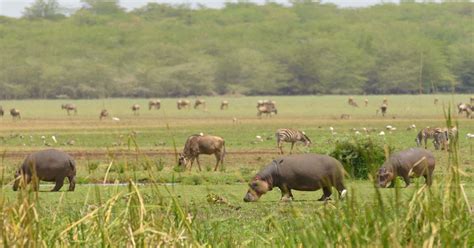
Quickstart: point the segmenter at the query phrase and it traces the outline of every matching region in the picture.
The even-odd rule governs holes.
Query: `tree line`
[[[474,24],[473,20],[474,4],[469,2],[416,3],[412,1],[403,1],[399,4],[381,4],[364,8],[340,8],[332,4],[322,4],[304,0],[293,0],[289,6],[269,2],[261,6],[248,2],[228,3],[221,9],[152,3],[128,12],[121,8],[118,1],[84,0],[84,7],[65,16],[63,8],[54,0],[38,0],[25,10],[22,18],[0,17],[0,99],[45,98],[151,97],[228,94],[259,95],[263,94],[286,95],[311,94],[378,94],[458,92],[474,92]]]

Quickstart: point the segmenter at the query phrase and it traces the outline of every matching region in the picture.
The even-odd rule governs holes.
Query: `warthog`
[[[194,105],[194,109],[196,109],[200,106],[202,106],[205,110],[206,106],[206,101],[202,99],[196,99]]]
[[[102,120],[104,118],[108,117],[109,114],[107,110],[105,109],[103,109],[100,113],[99,119]]]
[[[205,135],[193,135],[187,138],[183,151],[179,156],[179,166],[183,166],[186,168],[189,161],[191,162],[190,169],[191,170],[195,159],[197,161],[199,170],[201,171],[201,168],[199,160],[199,154],[205,154],[209,155],[214,154],[216,158],[216,164],[214,170],[215,171],[217,170],[219,163],[223,166],[223,162],[225,154],[225,142],[223,138],[217,136]]]
[[[148,104],[149,108],[149,110],[153,109],[153,108],[157,110],[159,110],[161,106],[161,101],[159,100],[150,100]]]
[[[132,105],[131,109],[132,109],[134,115],[139,115],[140,106],[139,104],[136,104]]]
[[[190,101],[185,99],[179,99],[177,102],[177,106],[178,110],[180,110],[184,108],[188,108],[189,110],[190,106]]]
[[[67,103],[68,104],[63,104],[61,105],[61,109],[64,110],[64,109],[66,110],[68,115],[70,115],[70,111],[74,111],[74,114],[77,114],[77,109],[76,105]]]
[[[13,119],[21,119],[21,115],[19,110],[15,108],[12,108],[10,111],[10,113]]]
[[[221,103],[220,109],[222,110],[227,109],[228,109],[229,105],[229,102],[227,100],[223,100]]]
[[[71,156],[64,152],[53,149],[49,149],[33,153],[26,157],[20,168],[16,171],[13,189],[15,191],[19,188],[21,180],[27,184],[31,182],[34,178],[36,176],[38,180],[32,182],[34,183],[33,188],[38,191],[39,181],[40,180],[51,182],[55,182],[56,184],[52,191],[59,191],[62,186],[63,186],[64,180],[67,177],[70,183],[69,187],[69,191],[74,191],[75,187],[76,166],[75,162]]]

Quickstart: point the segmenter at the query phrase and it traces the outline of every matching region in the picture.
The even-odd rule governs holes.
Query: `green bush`
[[[337,140],[335,148],[330,154],[330,155],[340,161],[343,165],[345,170],[349,173],[351,177],[359,179],[367,179],[369,174],[373,174],[381,166],[385,160],[385,150],[384,145],[369,138],[355,138],[353,139]],[[388,153],[390,153],[394,148],[387,146]]]

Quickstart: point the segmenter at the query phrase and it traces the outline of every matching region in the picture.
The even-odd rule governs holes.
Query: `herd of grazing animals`
[[[280,188],[282,196],[281,200],[293,200],[292,190],[314,191],[322,189],[324,194],[319,200],[330,200],[332,186],[338,191],[340,198],[344,198],[347,192],[344,183],[344,170],[340,162],[336,159],[326,155],[310,154],[291,155],[295,144],[301,141],[306,147],[312,144],[311,140],[303,131],[287,128],[281,128],[276,131],[275,135],[279,154],[283,155],[283,142],[291,143],[290,155],[274,160],[253,177],[243,201],[250,202],[257,201],[262,195],[276,187]],[[392,154],[378,170],[376,180],[377,185],[381,187],[394,186],[394,180],[399,176],[405,181],[406,187],[410,185],[410,177],[424,177],[428,186],[432,184],[432,177],[435,166],[435,159],[432,153],[426,149],[428,139],[432,139],[436,150],[447,150],[450,141],[457,138],[458,131],[455,127],[449,128],[433,128],[427,127],[418,132],[415,140],[418,147],[424,143],[425,149],[419,148],[411,148]],[[69,190],[74,192],[75,186],[76,166],[72,157],[65,153],[52,149],[31,153],[16,172],[13,189],[17,190],[20,186],[30,183],[35,172],[39,180],[55,182],[55,186],[52,191],[58,191],[63,185],[66,176],[70,181]],[[199,171],[202,170],[199,159],[200,154],[214,155],[216,159],[214,171],[223,166],[224,158],[226,154],[225,140],[221,137],[201,134],[190,135],[186,140],[183,150],[179,155],[178,165],[191,170],[193,163],[197,162]],[[268,115],[277,114],[276,102],[269,100],[258,100],[257,105],[257,114],[260,118],[263,113]],[[459,115],[465,111],[472,111],[473,96],[470,98],[471,104],[458,104]],[[190,108],[190,100],[178,100],[177,105],[178,109]],[[77,114],[77,107],[72,104],[64,104],[60,107],[68,112],[73,111]],[[150,100],[149,109],[160,109],[162,103],[158,100]],[[385,98],[380,107],[383,116],[385,116],[389,101]],[[20,112],[14,108],[9,111],[13,118],[21,118]],[[202,105],[205,110],[206,102],[201,99],[196,99],[194,109]],[[103,109],[100,114],[100,120],[109,116],[108,110]],[[228,109],[229,101],[222,101],[220,109]],[[135,116],[141,107],[135,103],[132,107]],[[350,106],[359,107],[351,96],[348,101]],[[34,182],[33,189],[38,189],[38,182]],[[3,109],[0,105],[0,115],[3,115]],[[369,101],[364,99],[366,107]],[[34,169],[30,165],[34,163]]]

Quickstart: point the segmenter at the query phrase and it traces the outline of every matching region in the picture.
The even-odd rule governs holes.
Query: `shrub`
[[[369,174],[373,174],[384,161],[385,159],[385,149],[383,145],[369,138],[353,138],[355,139],[338,140],[336,143],[335,149],[329,154],[337,159],[343,164],[344,168],[353,178],[362,179],[367,179]],[[389,153],[394,149],[392,147],[386,146]]]

